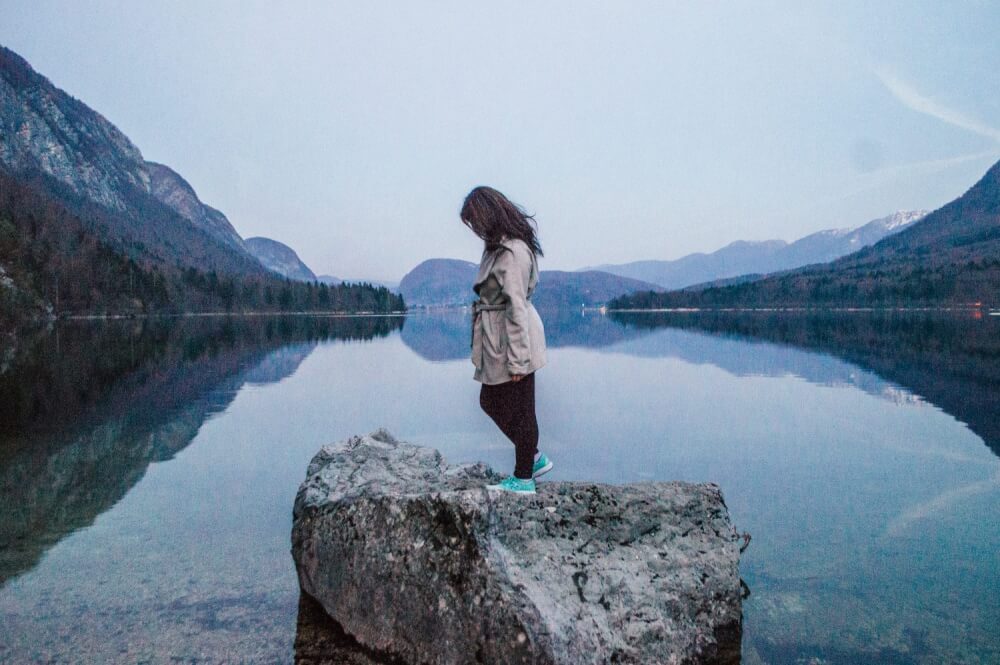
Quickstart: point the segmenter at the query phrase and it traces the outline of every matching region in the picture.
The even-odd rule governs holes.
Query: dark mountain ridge
[[[812,265],[747,283],[663,293],[644,292],[617,299],[610,306],[616,308],[799,306],[918,306],[969,305],[1000,306],[1000,165],[1000,161],[964,194],[901,231],[857,252],[828,263]]]
[[[247,251],[237,233],[222,213],[201,203],[190,184],[166,166],[145,161],[136,145],[100,114],[56,87],[14,52],[0,46],[0,168],[19,179],[30,182],[77,213],[89,213],[88,204],[97,204],[102,214],[83,214],[93,231],[135,259],[147,258],[161,263],[231,273],[264,275],[263,267]]]
[[[386,290],[362,284],[338,285],[303,284],[280,277],[261,265],[223,213],[201,202],[191,185],[169,167],[144,160],[138,148],[103,116],[56,87],[14,52],[0,46],[0,325],[58,314],[140,314],[191,311],[380,311],[405,309],[402,299]]]
[[[905,232],[883,240],[868,251],[844,261],[843,265],[856,265],[873,261],[900,258],[906,260],[941,250],[951,253],[953,249],[960,249],[962,254],[972,252],[995,253],[1000,239],[1000,160],[964,194],[913,225]]]

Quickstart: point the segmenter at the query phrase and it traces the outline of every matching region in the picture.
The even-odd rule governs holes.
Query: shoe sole
[[[550,459],[547,464],[537,471],[533,472],[533,478],[536,478],[549,472],[554,466]]]
[[[492,490],[496,490],[508,492],[518,494],[536,494],[536,491],[530,491],[512,490],[502,487],[494,485],[487,485],[485,489]]]

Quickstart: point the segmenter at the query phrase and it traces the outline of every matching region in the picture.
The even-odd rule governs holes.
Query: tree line
[[[612,309],[648,309],[688,307],[765,307],[854,306],[887,307],[895,306],[1000,305],[1000,257],[988,255],[947,257],[937,262],[884,262],[873,265],[848,266],[840,270],[826,270],[795,272],[737,284],[694,290],[681,290],[665,292],[643,291],[621,296],[609,301],[607,306]]]
[[[154,257],[140,242],[108,242],[100,236],[100,220],[80,215],[38,187],[0,171],[0,322],[47,315],[175,314],[185,312],[229,311],[281,312],[302,311],[353,312],[385,312],[405,310],[402,296],[368,283],[327,284],[289,280],[263,271],[258,275],[221,273]]]

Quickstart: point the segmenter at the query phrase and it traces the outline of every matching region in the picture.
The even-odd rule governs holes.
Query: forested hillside
[[[82,203],[74,209],[50,193],[51,182],[40,175],[30,179],[17,178],[0,171],[0,323],[46,315],[178,313],[188,311],[386,311],[404,309],[403,298],[384,288],[361,284],[328,285],[287,280],[263,272],[259,275],[241,275],[166,264],[147,254],[139,243],[129,247],[102,239],[96,230],[103,226],[101,216],[114,214],[94,205]]]
[[[1000,306],[1000,162],[962,196],[914,223],[904,230],[860,251],[832,262],[781,273],[757,281],[726,286],[661,293],[645,291],[618,298],[608,305],[616,309],[687,307],[828,306],[923,306],[966,305]]]
[[[224,214],[202,202],[191,185],[168,166],[146,161],[136,145],[99,113],[55,86],[14,52],[0,46],[0,323],[51,315],[93,315],[231,311],[387,311],[404,309],[403,299],[384,288],[365,284],[323,284],[289,280],[269,270],[254,256]]]

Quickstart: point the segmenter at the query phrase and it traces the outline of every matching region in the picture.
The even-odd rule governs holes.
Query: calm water
[[[484,460],[503,470],[513,466],[513,449],[480,410],[468,352],[468,318],[458,314],[392,317],[200,319],[169,322],[73,323],[0,341],[0,662],[286,662],[323,653],[325,630],[300,600],[289,547],[292,502],[309,460],[322,444],[384,426],[404,440],[436,446],[453,462]],[[958,315],[650,314],[608,316],[542,312],[551,351],[537,382],[542,447],[557,463],[551,479],[621,482],[679,479],[720,483],[736,526],[754,535],[740,567],[752,594],[745,604],[744,663],[1000,663],[1000,317]]]

